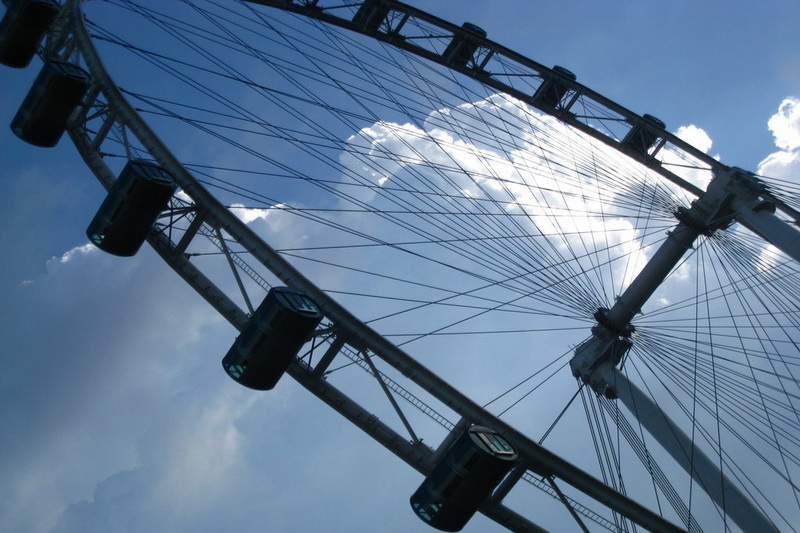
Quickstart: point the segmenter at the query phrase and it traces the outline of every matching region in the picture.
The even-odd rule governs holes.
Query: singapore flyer
[[[781,3],[739,13],[725,6],[533,6],[523,2],[425,5],[390,1],[90,1],[8,1],[0,27],[5,129],[2,135],[4,259],[2,352],[5,359],[2,529],[12,531],[428,531],[794,531],[800,522],[799,299],[800,75],[788,36],[800,15]]]

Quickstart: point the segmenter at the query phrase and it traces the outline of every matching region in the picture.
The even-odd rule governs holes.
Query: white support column
[[[630,322],[655,291],[692,246],[700,234],[700,231],[685,224],[681,223],[672,230],[665,241],[626,290],[620,295],[612,308],[608,311],[606,318],[609,324],[620,331],[627,327]]]
[[[605,364],[598,372],[602,373],[607,382],[613,384],[619,399],[623,402],[650,434],[681,466],[702,488],[706,493],[743,531],[765,533],[779,531],[776,527],[755,505],[742,490],[721,471],[720,466],[709,458],[661,409],[652,399],[627,379],[625,375],[610,364]]]
[[[737,221],[781,250],[796,261],[800,262],[800,230],[776,216],[768,206],[760,202],[755,204],[751,201],[737,197],[732,203]]]

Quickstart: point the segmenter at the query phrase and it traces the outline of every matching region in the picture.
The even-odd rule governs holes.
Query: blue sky
[[[0,223],[5,251],[0,260],[0,353],[5,369],[0,380],[0,478],[0,529],[7,531],[261,531],[271,523],[270,531],[426,531],[406,502],[422,478],[288,379],[270,394],[258,396],[236,386],[220,371],[219,362],[236,333],[147,248],[129,260],[87,251],[84,230],[104,194],[65,137],[53,150],[24,145],[6,128],[0,130]],[[778,148],[767,123],[787,98],[800,98],[800,52],[795,38],[800,16],[796,1],[734,2],[556,2],[439,1],[412,4],[453,22],[471,21],[486,29],[489,37],[544,64],[560,64],[575,72],[582,83],[637,112],[657,115],[672,129],[692,125],[702,128],[714,142],[710,151],[725,162],[753,170]],[[37,59],[27,70],[0,70],[0,120],[9,123],[38,69]],[[786,142],[770,168],[798,181],[798,107],[792,116],[772,123]],[[498,527],[478,516],[466,531],[498,531]]]

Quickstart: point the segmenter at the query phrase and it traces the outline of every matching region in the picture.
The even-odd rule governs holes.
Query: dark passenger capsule
[[[4,16],[0,23],[0,63],[11,67],[20,68],[26,67],[30,62],[35,54],[47,30],[59,11],[59,5],[57,0],[14,0],[5,2],[8,7]]]
[[[363,26],[369,31],[377,31],[380,27],[388,14],[391,8],[380,1],[382,0],[366,0],[358,9],[353,19],[353,23]]]
[[[637,155],[642,156],[647,156],[650,150],[656,143],[659,138],[659,132],[656,130],[663,130],[666,126],[664,122],[657,118],[651,115],[645,114],[642,118],[648,123],[653,125],[636,125],[631,128],[621,142],[622,146]]]
[[[442,56],[451,63],[458,66],[466,67],[467,63],[472,59],[479,45],[471,37],[455,34],[442,55]],[[474,35],[485,38],[487,34],[486,31],[476,25],[469,23],[464,23],[461,28]]]
[[[286,287],[276,287],[271,289],[265,299],[253,314],[249,321],[222,361],[223,367],[230,377],[244,386],[258,390],[270,390],[275,386],[305,344],[310,338],[323,316],[316,303],[299,291]]]
[[[569,89],[564,80],[576,81],[576,75],[564,67],[558,66],[553,66],[554,75],[544,81],[539,87],[534,95],[534,99],[538,102],[546,106],[555,108],[560,104]]]
[[[106,252],[120,256],[133,256],[144,242],[158,216],[166,207],[175,190],[176,186],[170,174],[160,167],[152,163],[144,161],[132,160],[127,163],[119,177],[114,183],[106,198],[88,227],[86,232],[91,242]]]
[[[90,77],[86,71],[75,65],[61,61],[48,61],[43,67],[11,124],[12,131],[23,140],[36,146],[47,147],[55,146],[61,138],[74,111],[81,102],[90,85]]]
[[[509,442],[494,430],[479,426],[473,426],[463,433],[455,442],[410,499],[413,510],[420,518],[434,528],[445,531],[460,531],[467,523],[478,509],[512,468],[518,456],[517,452]]]

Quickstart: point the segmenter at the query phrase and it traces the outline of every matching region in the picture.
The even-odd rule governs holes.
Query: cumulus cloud
[[[675,134],[680,138],[703,152],[708,153],[712,146],[712,141],[708,134],[702,129],[694,125],[692,125],[679,127]]]
[[[775,145],[779,150],[769,155],[759,164],[758,173],[765,176],[777,179],[785,180],[795,183],[800,183],[800,99],[793,97],[788,97],[781,102],[777,112],[768,120],[768,127],[772,132],[775,139]]]
[[[67,263],[77,257],[95,253],[99,253],[98,248],[90,243],[86,243],[86,244],[76,247],[66,252],[59,258],[54,258],[48,263],[52,265],[54,261],[61,263]]]
[[[665,166],[677,175],[703,190],[706,189],[712,177],[711,173],[698,164],[695,168],[693,161],[684,159],[685,155],[670,149],[666,149],[659,152],[659,157]],[[708,155],[714,143],[705,130],[695,125],[680,126],[674,133],[678,137]],[[676,198],[682,198],[685,193],[676,185],[667,185]]]
[[[775,145],[782,150],[791,151],[800,148],[800,99],[793,97],[788,97],[782,101],[776,114],[771,117],[768,122],[768,126],[775,138]]]
[[[14,299],[15,314],[2,322],[3,355],[15,354],[2,377],[0,417],[5,421],[0,456],[4,476],[0,489],[0,529],[11,531],[100,532],[133,531],[262,531],[266,524],[277,531],[329,530],[329,518],[342,509],[351,509],[356,489],[378,494],[369,501],[397,506],[407,522],[397,527],[411,531],[418,519],[406,509],[406,498],[382,491],[385,482],[357,468],[367,462],[404,486],[400,490],[410,493],[418,479],[416,473],[390,457],[311,395],[300,391],[288,378],[269,394],[253,392],[231,381],[222,370],[219,361],[235,337],[235,331],[165,266],[147,246],[134,258],[111,257],[89,244],[81,244],[49,259],[43,272],[24,287],[24,297]],[[283,210],[244,212],[250,224],[291,236],[302,231]],[[375,510],[363,509],[342,521],[356,530],[366,530],[380,518]],[[309,502],[326,511],[307,514]]]
[[[248,224],[256,220],[266,220],[271,213],[271,209],[247,208],[241,204],[232,204],[230,207],[232,211],[240,220],[246,224]],[[279,208],[282,206],[278,205],[274,208]]]
[[[796,183],[800,182],[800,151],[778,151],[771,154],[761,161],[758,168],[758,174],[772,178],[785,180]]]
[[[647,255],[639,241],[639,231],[618,205],[617,195],[631,194],[634,187],[647,187],[642,183],[610,187],[602,180],[616,172],[616,165],[630,165],[631,174],[642,175],[643,171],[611,149],[567,127],[555,119],[503,94],[493,94],[484,99],[432,111],[421,124],[399,124],[380,122],[364,128],[349,140],[350,149],[339,157],[357,179],[368,179],[372,187],[363,189],[355,200],[369,203],[370,208],[390,212],[406,206],[438,214],[418,217],[431,223],[424,226],[427,233],[451,239],[461,236],[474,244],[475,237],[490,236],[505,238],[514,233],[524,233],[551,241],[545,249],[564,258],[573,255],[584,256],[582,268],[591,269],[594,250],[606,248],[619,278],[627,284],[643,266]],[[383,221],[365,223],[362,216],[348,223],[349,227],[369,224],[370,234],[394,242],[404,230],[404,226]],[[685,132],[710,147],[710,141],[702,130],[692,127]],[[396,181],[404,192],[379,195],[381,188],[390,187]],[[458,259],[451,255],[441,260],[457,266]],[[475,227],[470,226],[467,214],[482,222]],[[484,252],[487,256],[502,252],[487,247]],[[480,269],[471,258],[469,269]],[[664,194],[653,187],[651,194]],[[542,262],[563,260],[541,258]],[[555,148],[569,145],[569,151]],[[629,260],[616,262],[623,255]],[[592,167],[596,172],[582,171]]]

